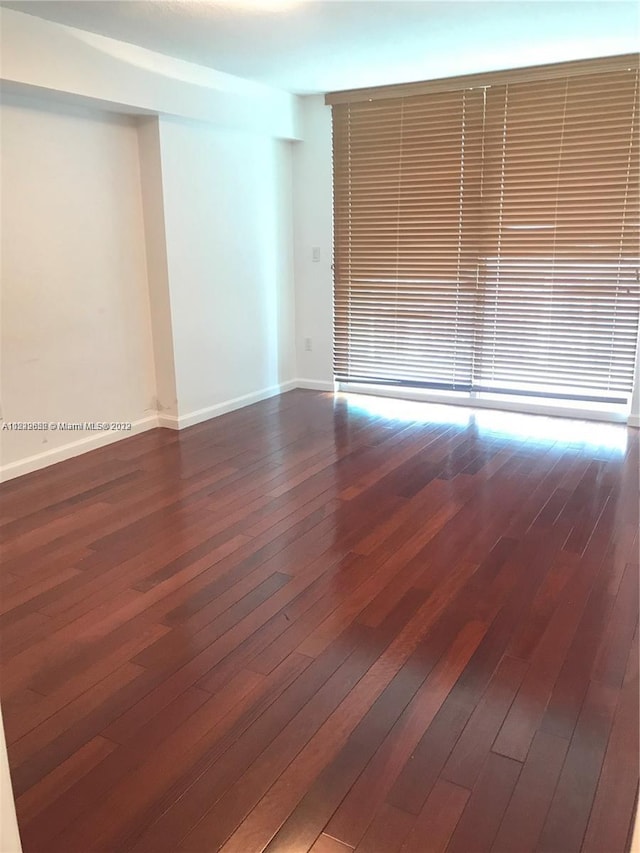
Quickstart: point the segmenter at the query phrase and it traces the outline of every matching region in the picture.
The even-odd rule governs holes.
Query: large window
[[[637,57],[619,57],[468,78],[327,96],[333,107],[334,182],[335,376],[341,381],[568,398],[617,403],[626,402],[632,388],[640,302],[638,86]]]

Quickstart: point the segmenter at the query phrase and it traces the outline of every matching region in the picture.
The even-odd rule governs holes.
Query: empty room
[[[638,853],[640,465],[640,8],[628,0],[0,0],[0,853]]]

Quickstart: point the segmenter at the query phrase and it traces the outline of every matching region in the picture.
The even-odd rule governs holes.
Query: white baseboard
[[[173,415],[158,413],[157,419],[159,427],[172,429],[177,430],[179,429],[179,418]]]
[[[232,411],[245,407],[293,389],[299,387],[296,379],[275,385],[179,416],[157,413],[132,423],[132,430],[125,432],[101,432],[8,464],[0,467],[0,482],[4,482],[25,474],[32,472],[153,428],[161,427],[180,430]]]
[[[179,430],[192,426],[227,413],[253,404],[293,389],[298,386],[295,379],[287,382],[275,385],[204,408],[178,416],[174,416],[159,414],[158,423],[162,427]]]
[[[640,428],[640,415],[630,414],[627,420],[627,424],[629,427]]]
[[[0,466],[0,482],[4,482],[26,474],[110,444],[157,427],[158,423],[158,416],[154,414],[133,422],[131,430],[125,431],[107,431],[99,432],[52,449]]]
[[[335,384],[333,380],[329,381],[325,380],[319,380],[300,378],[295,380],[294,387],[302,389],[323,391],[334,392],[335,388]]]

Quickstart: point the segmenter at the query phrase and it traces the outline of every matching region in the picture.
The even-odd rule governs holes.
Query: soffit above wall
[[[431,3],[418,0],[198,0],[22,0],[1,4],[21,12],[107,36],[299,94],[389,84],[636,51],[640,43],[640,23],[635,0],[532,0],[451,0]]]

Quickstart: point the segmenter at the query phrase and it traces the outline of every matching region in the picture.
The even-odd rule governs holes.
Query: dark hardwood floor
[[[155,430],[5,484],[0,491],[4,558],[1,626],[2,698],[13,783],[25,853],[86,853],[90,851],[270,853],[484,853],[621,853],[628,849],[638,781],[638,432],[624,427],[403,404],[405,420],[386,417],[384,401],[372,413],[328,394],[294,391],[181,432]]]

